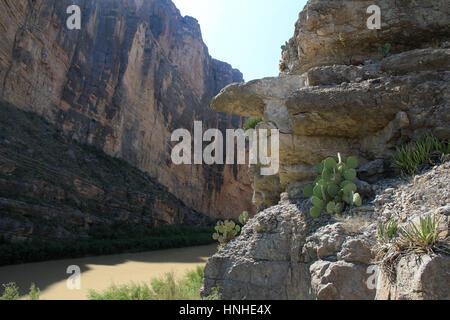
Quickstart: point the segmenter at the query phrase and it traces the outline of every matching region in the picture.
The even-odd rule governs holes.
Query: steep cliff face
[[[91,237],[100,228],[108,230],[117,226],[136,228],[172,224],[207,225],[213,220],[187,206],[172,194],[163,186],[138,169],[121,160],[110,157],[96,148],[84,145],[67,138],[59,128],[33,113],[20,110],[13,106],[0,101],[0,241],[10,242],[40,240],[65,240]]]
[[[24,110],[35,112],[61,127],[65,133],[78,141],[96,146],[108,154],[125,160],[155,178],[189,206],[216,217],[235,217],[245,210],[252,211],[250,183],[247,176],[247,168],[231,166],[175,166],[171,160],[171,134],[175,129],[184,128],[192,131],[194,120],[203,121],[205,128],[234,128],[242,125],[242,117],[216,113],[208,108],[210,99],[223,87],[229,83],[243,81],[241,73],[227,64],[211,58],[201,36],[200,27],[195,19],[182,16],[170,0],[143,1],[139,0],[86,1],[53,0],[19,1],[1,0],[0,5],[0,26],[2,30],[0,38],[0,97]],[[66,8],[77,3],[82,9],[81,30],[69,30],[66,26]]]

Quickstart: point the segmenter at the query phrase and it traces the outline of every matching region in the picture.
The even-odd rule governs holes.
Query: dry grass
[[[355,234],[355,235],[360,233],[365,229],[373,222],[372,218],[368,215],[367,214],[359,213],[360,214],[344,215],[335,215],[334,218],[337,221],[343,223],[344,230],[345,230],[347,234]]]

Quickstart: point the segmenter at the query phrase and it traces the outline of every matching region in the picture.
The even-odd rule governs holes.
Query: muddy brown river
[[[217,250],[217,245],[204,246],[165,250],[131,254],[124,254],[42,262],[19,265],[0,267],[0,284],[14,282],[21,288],[21,294],[27,294],[33,281],[41,291],[40,300],[86,300],[89,289],[93,289],[99,292],[114,284],[119,285],[131,282],[147,282],[154,277],[159,277],[168,272],[173,272],[178,277],[183,276],[186,272],[194,269],[198,266],[204,266],[206,262]],[[70,290],[67,285],[67,281],[70,276],[67,272],[68,266],[78,266],[81,271],[80,282],[81,288]],[[0,291],[3,292],[3,287]]]

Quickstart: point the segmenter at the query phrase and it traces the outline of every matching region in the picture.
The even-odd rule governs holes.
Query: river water
[[[204,266],[206,262],[217,250],[217,245],[204,246],[165,250],[131,254],[124,254],[42,262],[19,265],[0,267],[0,284],[15,282],[21,290],[21,294],[27,294],[33,281],[41,291],[40,300],[86,300],[89,289],[93,289],[99,292],[114,284],[119,285],[131,282],[147,282],[154,277],[159,277],[168,272],[174,272],[177,277],[183,276],[186,272],[194,269],[198,266]],[[81,269],[80,289],[70,290],[67,285],[67,281],[70,276],[67,272],[68,266],[77,266]],[[0,288],[1,293],[4,288]]]

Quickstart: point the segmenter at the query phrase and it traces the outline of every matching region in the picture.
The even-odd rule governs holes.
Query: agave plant
[[[393,219],[391,219],[385,224],[379,224],[378,229],[378,237],[379,243],[386,243],[394,239],[398,234],[399,229],[397,220]]]
[[[340,214],[345,208],[345,206],[362,206],[362,198],[357,192],[357,187],[352,181],[357,175],[355,170],[358,166],[358,160],[354,157],[350,157],[343,163],[340,153],[338,155],[338,162],[333,158],[328,158],[319,164],[317,168],[321,173],[315,181],[313,186],[306,186],[303,191],[306,197],[310,197],[313,205],[309,214],[314,218],[320,217],[324,209],[330,214]]]
[[[431,250],[431,249],[438,239],[439,229],[439,223],[436,216],[429,216],[425,218],[420,217],[418,224],[412,222],[407,226],[401,230],[402,238],[408,242],[413,246],[422,248],[426,250]]]

